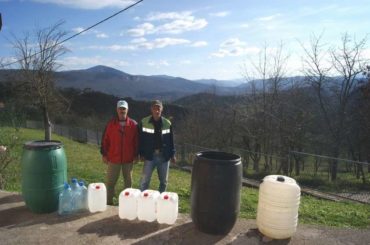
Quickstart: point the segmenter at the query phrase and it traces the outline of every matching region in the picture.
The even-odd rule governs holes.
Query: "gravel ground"
[[[370,204],[370,193],[364,191],[364,192],[346,193],[334,193],[337,195],[351,200],[358,201],[358,202]]]

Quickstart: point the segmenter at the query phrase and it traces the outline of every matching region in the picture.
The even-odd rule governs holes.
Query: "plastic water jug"
[[[165,192],[161,193],[157,200],[157,219],[158,223],[165,224],[174,224],[177,218],[178,214],[178,197],[177,193],[169,192]]]
[[[72,191],[74,191],[79,190],[80,186],[79,186],[77,178],[72,178],[71,181],[71,187]]]
[[[72,178],[71,181],[71,186],[70,184],[72,195],[72,202],[73,210],[71,211],[75,212],[79,211],[79,202],[81,198],[81,192],[80,187],[76,178]]]
[[[133,220],[137,218],[138,200],[139,197],[141,192],[140,190],[131,188],[127,188],[120,193],[119,198],[119,216],[122,220],[123,219]]]
[[[73,208],[74,210],[72,199],[72,192],[70,187],[68,183],[65,183],[62,191],[59,195],[59,199],[58,214],[61,215],[67,215],[73,213]]]
[[[87,187],[85,185],[83,180],[81,180],[78,182],[79,186],[79,190],[80,194],[78,199],[76,200],[75,201],[75,207],[76,211],[81,212],[87,211],[88,209],[88,205],[87,201],[88,195]]]
[[[88,186],[88,207],[90,212],[94,212],[105,211],[107,207],[107,194],[106,187],[104,183],[90,183]]]
[[[146,221],[151,222],[156,220],[156,205],[157,199],[160,195],[159,191],[151,190],[146,190],[140,193],[138,200],[138,208],[137,215],[139,220],[143,220]]]
[[[269,175],[264,178],[259,188],[259,196],[256,223],[260,232],[266,236],[275,239],[285,239],[291,237],[296,230],[298,219],[298,212],[300,201],[300,189],[295,180],[287,176]]]

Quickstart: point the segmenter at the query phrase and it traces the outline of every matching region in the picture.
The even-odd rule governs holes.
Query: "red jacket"
[[[129,117],[128,116],[124,127],[121,126],[117,117],[110,120],[107,124],[104,132],[102,137],[101,150],[101,154],[106,157],[110,163],[132,163],[134,159],[138,154],[138,137],[137,122]]]

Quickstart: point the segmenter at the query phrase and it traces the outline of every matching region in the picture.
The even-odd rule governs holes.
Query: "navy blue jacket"
[[[153,119],[151,115],[142,119],[138,126],[139,134],[139,154],[147,160],[153,160],[154,146],[154,128]],[[173,136],[173,132],[171,122],[167,119],[161,116],[162,124],[161,132],[162,142],[162,146],[161,151],[166,162],[175,155],[175,150]]]

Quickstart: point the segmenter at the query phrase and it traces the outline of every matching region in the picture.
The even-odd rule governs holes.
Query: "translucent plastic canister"
[[[287,176],[269,175],[264,178],[259,188],[259,196],[257,214],[257,226],[260,232],[266,236],[275,239],[283,239],[290,238],[295,233],[298,221],[298,212],[300,201],[300,189],[295,180]]]
[[[146,190],[140,193],[138,200],[138,210],[137,215],[139,220],[141,220],[151,222],[156,220],[156,211],[157,199],[160,195],[161,194],[157,191],[153,190]]]
[[[178,216],[178,197],[177,193],[169,192],[165,192],[161,193],[157,200],[157,219],[158,223],[165,224],[173,224],[175,223]]]
[[[138,200],[139,197],[141,192],[140,190],[131,188],[127,188],[120,193],[119,198],[119,216],[122,220],[123,219],[133,220],[137,218]]]
[[[88,207],[90,212],[101,212],[106,210],[107,206],[107,194],[106,187],[104,183],[90,183],[88,187]]]

